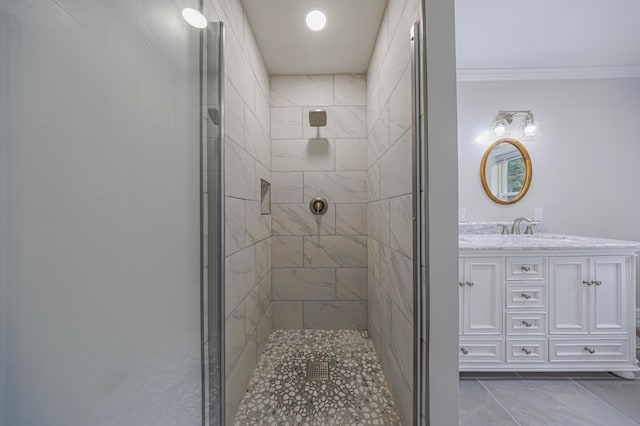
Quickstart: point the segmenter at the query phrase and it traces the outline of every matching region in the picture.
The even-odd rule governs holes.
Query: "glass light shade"
[[[310,29],[314,31],[318,31],[324,28],[326,24],[326,16],[322,11],[318,10],[311,10],[306,16],[306,24]]]
[[[207,21],[203,14],[197,10],[192,8],[184,8],[182,11],[182,15],[185,20],[192,26],[199,29],[204,29],[207,25]]]

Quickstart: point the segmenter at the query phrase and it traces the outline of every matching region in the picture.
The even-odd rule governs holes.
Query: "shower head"
[[[321,127],[326,126],[327,118],[326,111],[322,109],[317,109],[309,111],[309,120],[310,126],[315,127]]]

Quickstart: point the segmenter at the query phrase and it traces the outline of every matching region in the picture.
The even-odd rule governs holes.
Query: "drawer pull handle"
[[[532,326],[533,324],[530,322],[528,322],[523,320],[522,323],[524,326],[528,328]]]
[[[531,271],[531,267],[527,266],[523,266],[525,265],[521,266],[521,269],[526,272],[527,272]]]
[[[530,355],[532,351],[529,349],[523,347],[521,350],[523,352],[527,355]]]
[[[590,354],[594,354],[596,352],[595,349],[592,349],[588,347],[585,347],[584,350],[586,351]]]
[[[460,350],[462,353],[462,354],[466,355],[468,354],[468,350],[467,350],[463,347],[461,347]]]
[[[582,283],[590,286],[591,284],[592,286],[592,282],[590,281],[583,280]]]
[[[459,282],[459,286],[464,287],[465,283],[461,281]]]
[[[467,281],[466,284],[470,287],[474,286],[474,283],[470,281]]]
[[[521,296],[522,297],[525,299],[529,300],[529,298],[530,300],[532,296],[526,293],[522,293]]]
[[[597,281],[593,280],[595,281],[591,281],[591,283],[597,286],[599,286],[603,283],[601,281]]]

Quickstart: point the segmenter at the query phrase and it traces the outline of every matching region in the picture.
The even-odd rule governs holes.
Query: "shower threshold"
[[[270,337],[238,409],[233,425],[237,426],[254,425],[397,425],[401,424],[372,343],[367,331],[355,330],[275,330]]]

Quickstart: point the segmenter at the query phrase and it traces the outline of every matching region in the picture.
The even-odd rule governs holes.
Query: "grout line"
[[[517,424],[517,425],[522,426],[521,424],[510,411],[506,408],[504,404],[500,402],[496,396],[484,385],[480,379],[477,379],[480,384],[489,394],[497,403],[500,407],[502,407],[505,411]]]
[[[571,381],[584,390],[589,394],[602,402],[606,405],[610,407],[615,411],[632,421],[638,424],[638,422],[621,411],[616,407],[611,404],[607,401],[600,397],[596,394],[587,388],[582,385],[574,379],[572,377]]]

